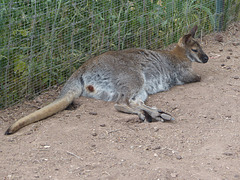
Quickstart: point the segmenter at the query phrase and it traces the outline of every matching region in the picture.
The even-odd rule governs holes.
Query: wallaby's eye
[[[194,52],[198,52],[198,50],[196,49],[190,49]]]

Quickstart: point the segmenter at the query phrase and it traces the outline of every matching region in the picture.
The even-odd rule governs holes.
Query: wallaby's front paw
[[[200,82],[201,80],[201,76],[197,75],[195,77],[195,82]]]

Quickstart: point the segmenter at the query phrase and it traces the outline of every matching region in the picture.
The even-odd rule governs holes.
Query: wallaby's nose
[[[202,61],[203,63],[207,63],[209,58],[208,57],[207,55],[203,55]]]

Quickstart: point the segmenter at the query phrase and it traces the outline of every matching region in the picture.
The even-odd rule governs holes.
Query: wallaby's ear
[[[182,42],[182,44],[189,44],[191,41],[192,35],[190,34],[186,34],[188,35],[184,35],[181,40]]]
[[[189,34],[190,33],[193,38],[194,38],[196,32],[198,28],[198,26],[196,25],[190,30]]]

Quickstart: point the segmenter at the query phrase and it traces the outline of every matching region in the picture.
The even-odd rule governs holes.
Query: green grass
[[[162,48],[172,43],[177,41],[180,36],[186,32],[188,28],[195,24],[199,25],[199,30],[205,33],[211,32],[214,28],[215,8],[215,1],[205,0],[167,0],[163,1],[157,0],[137,0],[133,1],[125,0],[85,0],[81,1],[73,0],[60,0],[56,1],[52,0],[41,1],[33,0],[20,0],[12,2],[5,0],[1,0],[0,9],[0,108],[6,107],[24,98],[30,98],[44,90],[56,84],[61,84],[86,60],[92,56],[111,50],[118,50],[133,47],[139,47],[153,49]],[[233,20],[239,11],[239,0],[225,0],[227,10],[224,15],[226,24]]]

